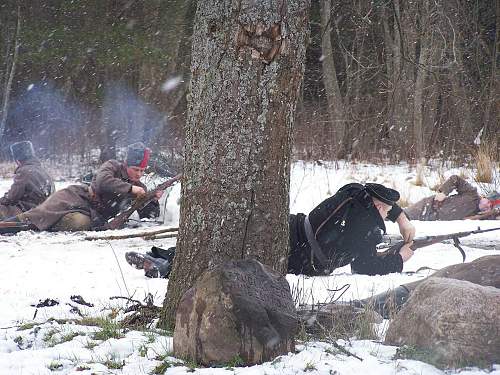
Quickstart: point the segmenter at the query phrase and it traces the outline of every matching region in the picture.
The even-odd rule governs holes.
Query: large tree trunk
[[[181,214],[177,250],[163,312],[161,324],[172,325],[177,304],[184,293],[205,270],[230,259],[254,258],[281,272],[286,272],[288,247],[289,178],[292,122],[303,74],[308,25],[309,0],[291,0],[278,3],[270,0],[254,1],[225,1],[208,0],[198,2],[192,50],[192,76],[188,107],[188,119],[186,133],[184,178],[182,186]]]

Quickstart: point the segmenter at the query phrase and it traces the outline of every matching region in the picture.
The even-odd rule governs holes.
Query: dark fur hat
[[[395,189],[388,188],[383,185],[375,183],[365,183],[365,188],[369,195],[389,205],[393,205],[400,199],[400,195],[398,191],[394,190]]]
[[[134,166],[143,168],[147,167],[151,150],[145,146],[142,142],[137,142],[132,144],[127,147],[127,156],[126,160],[127,166]]]
[[[18,161],[24,161],[33,158],[35,154],[34,151],[32,143],[29,141],[22,141],[14,143],[10,146],[10,150],[13,158]]]

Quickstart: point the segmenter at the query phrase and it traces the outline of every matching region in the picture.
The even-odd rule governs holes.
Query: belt
[[[328,269],[329,262],[327,258],[324,254],[319,245],[314,234],[312,227],[309,220],[307,215],[304,220],[304,224],[306,236],[309,244],[311,248],[312,255],[319,261],[320,265],[327,269]]]

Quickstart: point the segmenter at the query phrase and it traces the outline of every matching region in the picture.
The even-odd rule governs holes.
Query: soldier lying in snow
[[[72,185],[64,189],[59,190],[39,206],[16,216],[14,219],[20,222],[29,224],[39,230],[72,231],[99,229],[111,218],[121,211],[132,199],[142,196],[146,193],[147,188],[140,180],[148,163],[150,152],[151,151],[139,142],[128,146],[126,161],[109,160],[102,165],[97,172],[90,186],[84,185]],[[140,217],[158,217],[160,210],[158,200],[162,195],[163,191],[158,191],[154,200],[138,211]],[[12,217],[5,221],[13,221]]]
[[[379,184],[368,183],[364,186],[360,184],[349,184],[343,187],[334,195],[321,203],[307,215],[302,214],[290,215],[289,221],[290,229],[290,252],[288,260],[288,273],[315,275],[328,275],[336,268],[351,264],[351,269],[357,273],[370,275],[402,272],[403,264],[414,254],[410,247],[416,230],[396,203],[399,198],[399,192]],[[162,251],[154,251],[144,255],[134,252],[126,253],[126,259],[131,265],[144,270],[149,277],[168,277],[175,248]],[[401,234],[407,243],[397,253],[381,257],[377,256],[376,245],[383,241],[381,232],[385,232],[384,218],[388,218],[398,223]]]
[[[9,190],[0,200],[0,220],[20,214],[37,206],[47,199],[55,190],[53,179],[42,166],[41,163],[35,155],[32,143],[29,141],[22,141],[10,145],[11,154],[17,165],[14,177],[14,181]]]
[[[417,220],[427,221],[446,220],[461,220],[479,213],[491,210],[496,206],[500,206],[500,195],[494,192],[485,197],[481,197],[478,193],[476,188],[457,175],[453,175],[440,187],[437,194],[423,199],[404,210],[411,220]],[[450,195],[455,190],[456,194]]]

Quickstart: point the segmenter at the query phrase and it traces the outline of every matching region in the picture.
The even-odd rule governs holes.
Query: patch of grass
[[[168,368],[172,367],[172,363],[169,361],[164,360],[163,362],[158,365],[152,370],[152,374],[163,374]]]
[[[28,330],[40,325],[40,323],[30,322],[32,323],[25,323],[18,327],[17,330],[18,331]]]
[[[118,339],[124,337],[123,330],[120,324],[110,319],[104,318],[100,318],[102,319],[96,321],[97,325],[101,330],[94,333],[91,337],[95,340],[100,340],[104,341],[113,338]]]
[[[63,368],[63,364],[57,361],[53,361],[46,367],[51,371],[55,371],[59,370]]]
[[[112,360],[113,359],[109,359],[103,363],[104,365],[110,369],[121,369],[125,366],[125,362],[124,360],[120,361]]]
[[[233,370],[234,367],[239,367],[244,365],[246,363],[240,355],[235,355],[231,360],[226,363],[226,369],[229,370]]]
[[[188,369],[185,371],[190,372],[194,372],[196,368],[200,367],[196,360],[191,358],[185,358],[184,361],[183,365],[187,367]]]
[[[440,368],[442,368],[436,360],[436,357],[431,350],[416,347],[416,346],[404,345],[397,349],[393,359],[409,359],[416,360],[428,363]]]
[[[482,143],[479,147],[475,155],[476,172],[475,181],[482,183],[493,183],[493,176],[496,164],[495,162],[496,154],[496,149],[493,144],[486,143]]]
[[[306,366],[305,366],[303,371],[306,372],[311,371],[315,371],[316,369],[316,367],[314,363],[310,362],[306,363]]]
[[[417,164],[416,171],[416,176],[414,184],[417,186],[424,186],[424,182],[425,178],[424,179],[425,165],[425,160],[426,159],[422,160]]]
[[[138,352],[139,356],[144,357],[146,357],[148,351],[148,347],[144,344],[143,344],[138,348]]]
[[[155,342],[156,341],[156,337],[154,333],[152,332],[145,332],[144,335],[146,338],[148,343],[150,344]]]
[[[85,334],[81,332],[69,332],[63,335],[59,335],[60,331],[54,329],[50,331],[49,331],[43,339],[47,344],[49,347],[53,347],[57,345],[62,343],[71,341],[76,337]]]
[[[100,344],[94,341],[88,340],[87,344],[84,347],[89,350],[93,350],[93,348],[94,348]]]

